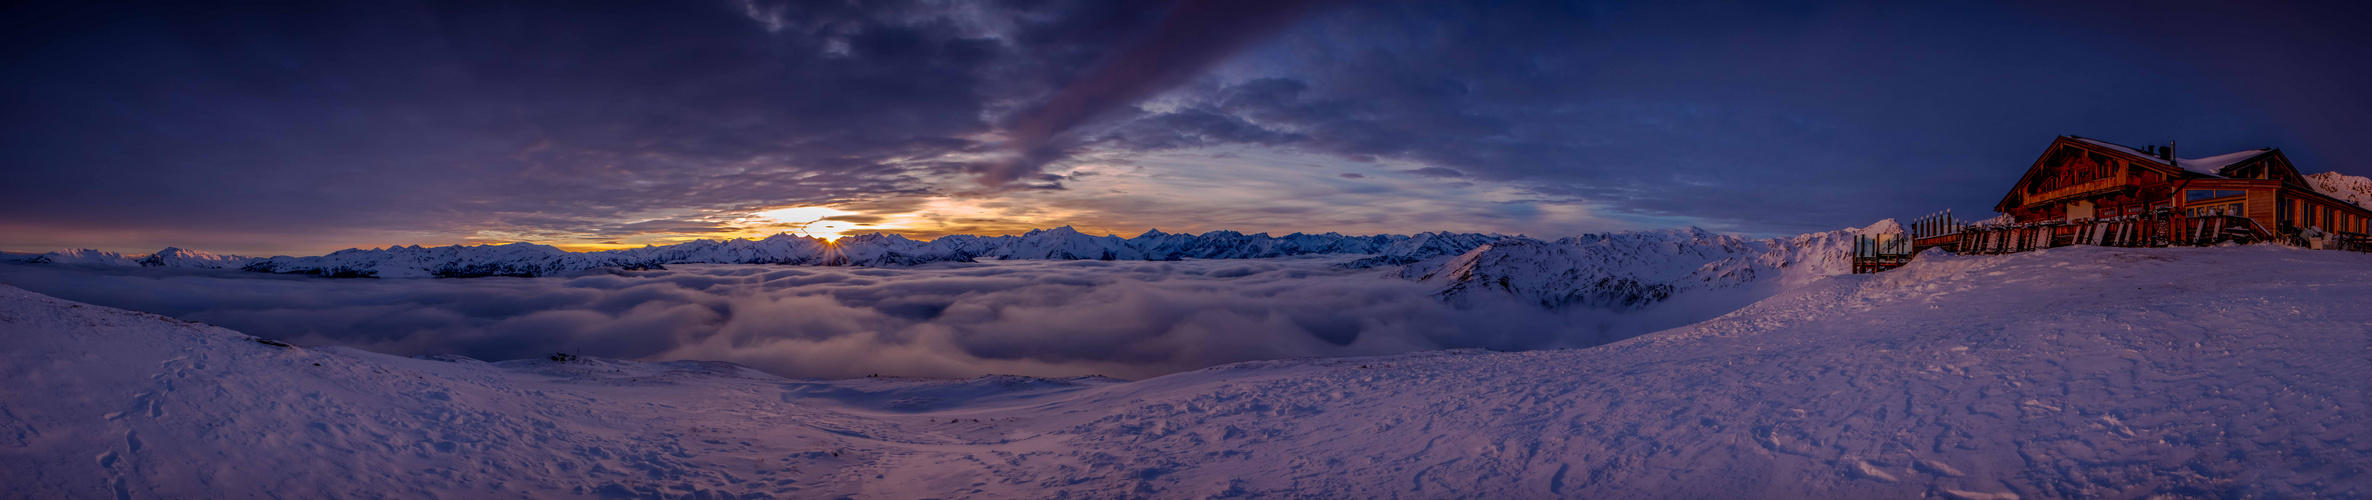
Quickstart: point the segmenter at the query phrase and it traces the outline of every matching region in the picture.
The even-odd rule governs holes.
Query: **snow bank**
[[[2372,495],[2372,432],[2363,382],[2372,312],[2372,255],[2254,247],[2153,249],[2063,248],[2001,256],[1922,259],[1890,273],[1820,279],[1712,321],[1598,348],[1507,353],[1448,351],[1386,357],[1248,362],[1124,384],[1025,379],[789,381],[711,363],[646,364],[605,360],[485,362],[399,358],[346,349],[272,346],[228,330],[0,289],[0,469],[14,493],[35,497],[838,497],[1647,497],[2038,498],[2073,497],[2359,497]]]

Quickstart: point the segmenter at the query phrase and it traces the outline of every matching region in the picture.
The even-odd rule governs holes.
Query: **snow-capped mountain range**
[[[2310,186],[2317,191],[2367,208],[2372,208],[2372,178],[2346,175],[2335,172],[2325,172],[2304,176]]]
[[[26,262],[158,267],[206,268],[210,269],[239,268],[257,259],[247,257],[219,255],[206,252],[169,247],[147,256],[135,258],[118,253],[89,249],[68,249],[39,255],[29,258]]]
[[[68,250],[36,256],[29,262],[241,269],[245,271],[341,277],[407,278],[565,275],[600,269],[659,269],[668,264],[761,264],[835,266],[900,266],[984,260],[1153,260],[1265,258],[1323,254],[1372,256],[1339,264],[1348,270],[1398,266],[1390,275],[1438,284],[1442,299],[1460,303],[1501,295],[1551,308],[1576,307],[1621,311],[1641,310],[1680,295],[1716,290],[1745,290],[1754,299],[1821,277],[1848,273],[1851,243],[1855,235],[1901,232],[1890,218],[1869,226],[1765,240],[1718,234],[1697,228],[1591,234],[1548,241],[1521,236],[1448,232],[1366,236],[1292,234],[1283,237],[1222,231],[1193,235],[1151,231],[1134,238],[1086,235],[1066,226],[1013,236],[951,236],[925,242],[888,234],[854,235],[831,240],[784,234],[761,239],[704,240],[673,245],[593,252],[570,252],[538,244],[350,249],[313,257],[243,258],[170,248],[140,259],[98,250]]]
[[[831,240],[783,233],[761,239],[701,240],[672,245],[590,252],[570,252],[546,245],[523,243],[495,245],[428,247],[414,246],[343,250],[315,257],[250,257],[213,254],[170,248],[143,259],[92,249],[63,250],[34,257],[27,262],[45,263],[245,269],[249,271],[344,277],[410,278],[430,277],[549,276],[609,268],[630,270],[663,268],[667,264],[764,264],[838,266],[909,266],[940,262],[972,262],[980,260],[1152,260],[1273,258],[1319,254],[1372,255],[1390,265],[1459,254],[1509,235],[1428,233],[1413,235],[1346,236],[1337,233],[1273,235],[1217,231],[1201,234],[1174,234],[1153,230],[1133,238],[1088,235],[1067,226],[1002,236],[954,235],[926,241],[888,234],[859,234]],[[1362,261],[1357,267],[1374,267],[1375,263]]]

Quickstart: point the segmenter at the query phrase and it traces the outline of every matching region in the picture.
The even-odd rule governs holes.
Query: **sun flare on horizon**
[[[809,206],[778,209],[753,213],[752,216],[791,226],[791,232],[828,240],[836,239],[848,233],[859,229],[860,225],[854,222],[827,219],[838,216],[857,215],[857,213],[824,206]],[[870,225],[866,229],[884,229],[889,227]]]

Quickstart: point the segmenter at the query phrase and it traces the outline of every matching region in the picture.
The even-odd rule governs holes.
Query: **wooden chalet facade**
[[[2314,190],[2278,148],[2257,149],[2198,159],[2177,159],[2171,147],[2136,149],[2083,137],[2059,136],[1995,207],[1995,211],[2009,215],[2012,223],[2071,222],[2170,212],[2177,217],[2238,216],[2249,220],[2266,238],[2295,235],[2305,228],[2338,235],[2361,237],[2372,232],[2372,211]]]

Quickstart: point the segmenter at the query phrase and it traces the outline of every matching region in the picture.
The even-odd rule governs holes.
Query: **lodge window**
[[[2235,202],[2227,204],[2196,206],[2190,206],[2188,212],[2191,217],[2200,217],[2224,215],[2241,216],[2245,214],[2245,202]]]
[[[2240,190],[2211,190],[2195,189],[2193,190],[2186,190],[2185,197],[2186,204],[2221,198],[2243,196],[2247,192]]]

